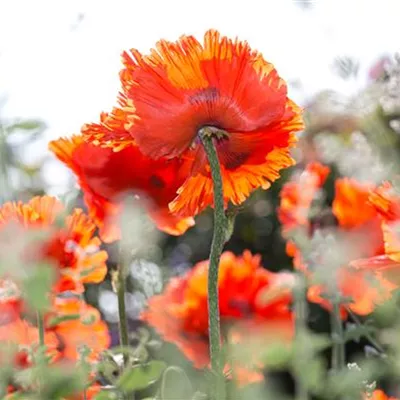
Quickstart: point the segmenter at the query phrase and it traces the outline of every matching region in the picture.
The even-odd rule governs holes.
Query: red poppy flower
[[[223,253],[220,264],[219,287],[220,314],[222,327],[227,336],[235,337],[236,342],[245,336],[248,340],[252,335],[261,334],[272,339],[282,339],[291,337],[293,330],[293,317],[289,307],[291,302],[291,297],[286,274],[271,273],[260,266],[260,257],[251,255],[247,250],[242,256],[237,257],[229,252]],[[172,279],[162,294],[155,296],[149,300],[148,309],[143,313],[142,318],[155,328],[165,339],[176,344],[197,368],[203,368],[209,365],[208,346],[207,278],[208,261],[202,261],[184,276]],[[249,379],[253,381],[255,371],[249,371]],[[255,359],[253,367],[258,363]]]
[[[64,216],[64,207],[56,198],[47,196],[35,197],[25,204],[10,202],[0,207],[0,230],[6,229],[14,224],[24,229],[23,234],[38,231],[46,234],[39,244],[35,242],[33,245],[28,243],[23,255],[27,261],[43,260],[54,263],[57,267],[58,279],[54,287],[55,291],[75,289],[82,292],[82,283],[97,283],[102,281],[107,271],[106,265],[107,253],[99,250],[100,240],[93,236],[97,226],[79,209],[75,209],[69,216]],[[56,221],[61,218],[62,226]]]
[[[99,227],[102,239],[109,242],[118,239],[120,235],[117,220],[122,208],[122,196],[130,191],[139,195],[152,218],[160,229],[170,234],[178,235],[183,233],[195,223],[192,218],[182,218],[172,215],[168,208],[168,204],[176,195],[177,190],[183,182],[182,171],[182,161],[177,159],[171,160],[162,159],[154,160],[142,155],[137,146],[132,145],[116,153],[111,149],[106,149],[84,142],[81,136],[74,136],[69,139],[61,139],[51,142],[49,146],[56,156],[70,168],[76,175],[84,195],[85,202],[88,206],[90,215]],[[112,129],[116,129],[116,119],[103,113],[101,123],[88,125],[84,128],[84,132],[100,131],[105,132]],[[119,122],[122,130],[123,121]]]
[[[215,140],[222,170],[225,203],[241,204],[253,190],[262,187],[266,189],[279,177],[279,171],[293,164],[289,151],[296,141],[294,133],[303,128],[300,108],[287,97],[287,85],[278,75],[273,65],[265,61],[259,52],[253,51],[247,43],[221,36],[218,32],[211,30],[205,33],[203,45],[192,36],[183,36],[175,43],[161,40],[148,56],[144,56],[134,48],[122,55],[125,68],[121,71],[122,92],[120,103],[126,115],[125,131],[115,130],[102,134],[84,133],[87,140],[104,147],[113,147],[119,149],[130,145],[126,130],[143,153],[154,158],[165,157],[169,158],[182,157],[189,166],[187,179],[178,192],[178,196],[171,204],[171,211],[182,216],[193,216],[209,205],[213,205],[213,189],[208,162],[197,134],[202,127],[211,126],[224,130],[227,135]]]
[[[110,338],[107,326],[105,322],[101,320],[99,311],[78,298],[74,296],[64,298],[58,297],[54,299],[53,310],[54,315],[48,315],[48,321],[51,316],[64,317],[65,319],[47,330],[55,332],[59,341],[58,347],[61,355],[64,360],[68,360],[75,361],[79,360],[82,347],[85,346],[89,352],[88,359],[93,362],[97,360],[101,352],[108,348],[110,344]]]

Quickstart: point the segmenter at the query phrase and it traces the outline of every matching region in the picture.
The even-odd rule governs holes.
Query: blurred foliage
[[[15,197],[22,198],[29,198],[34,195],[43,194],[45,190],[45,182],[41,173],[45,154],[41,154],[39,160],[35,160],[38,154],[33,154],[35,151],[34,145],[39,141],[46,128],[44,122],[35,119],[29,120],[20,120],[5,121],[0,119],[0,204]]]

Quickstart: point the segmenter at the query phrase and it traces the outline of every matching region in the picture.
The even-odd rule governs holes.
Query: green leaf
[[[161,398],[164,400],[187,399],[191,398],[193,394],[193,389],[190,381],[185,372],[181,368],[174,366],[170,366],[164,371],[162,380],[161,389]]]
[[[8,129],[12,131],[13,130],[23,130],[28,131],[44,129],[45,128],[45,124],[41,121],[35,120],[23,120],[25,121],[18,122],[9,127]]]
[[[375,332],[376,330],[377,329],[372,326],[364,325],[358,325],[350,323],[346,324],[346,330],[344,335],[344,339],[347,343],[347,341],[352,341],[359,342],[361,338],[365,336],[367,337]]]
[[[74,320],[76,320],[80,318],[80,315],[78,314],[73,314],[69,315],[66,315],[54,317],[50,319],[47,325],[50,328],[54,327],[58,325],[63,322]]]
[[[126,370],[118,380],[116,384],[117,387],[126,392],[130,392],[144,389],[159,379],[166,367],[165,363],[161,361],[151,361],[149,363]]]
[[[192,400],[207,400],[207,398],[208,398],[206,394],[198,391],[196,392],[195,392],[192,398]]]
[[[107,382],[110,383],[114,384],[120,374],[120,368],[113,358],[109,357],[101,362],[98,366],[98,371]]]
[[[290,362],[292,357],[293,351],[291,347],[286,345],[282,343],[283,344],[275,344],[270,346],[263,351],[263,360],[266,366],[270,368],[280,369],[287,366]]]
[[[118,400],[119,397],[117,393],[111,390],[103,390],[94,397],[94,400]]]

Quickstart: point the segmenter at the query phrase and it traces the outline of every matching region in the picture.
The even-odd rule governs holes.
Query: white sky
[[[1,113],[5,116],[40,117],[48,123],[47,139],[77,132],[83,123],[96,120],[100,112],[108,110],[113,105],[119,86],[120,53],[123,49],[134,47],[146,52],[160,38],[174,40],[184,33],[201,37],[205,30],[215,27],[224,34],[248,40],[251,46],[262,51],[266,59],[275,64],[282,77],[288,80],[301,80],[303,91],[293,91],[292,96],[300,101],[307,95],[327,87],[348,93],[365,83],[366,71],[377,57],[384,53],[392,53],[399,50],[398,24],[400,12],[400,0],[314,0],[311,10],[304,10],[291,0],[67,0],[0,0],[0,97],[5,94],[7,101]],[[349,55],[361,61],[363,68],[357,81],[345,82],[334,76],[331,66],[336,55]],[[85,16],[80,24],[76,24],[79,14]]]

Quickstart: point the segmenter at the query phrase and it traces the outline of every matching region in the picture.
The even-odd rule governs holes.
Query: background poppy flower
[[[176,195],[176,191],[183,182],[182,173],[182,161],[177,159],[171,160],[160,159],[153,160],[141,154],[137,146],[130,146],[116,153],[111,149],[104,149],[84,142],[82,136],[74,136],[69,139],[61,139],[51,142],[49,146],[56,156],[70,168],[76,175],[84,195],[85,202],[89,209],[89,213],[100,229],[101,238],[108,242],[120,238],[120,232],[117,222],[117,218],[122,210],[122,201],[123,195],[132,192],[140,196],[141,202],[147,209],[150,216],[161,230],[174,235],[178,235],[183,233],[195,223],[191,217],[182,218],[172,215],[168,208],[168,204]],[[86,125],[86,132],[90,130],[99,130],[106,131],[112,128],[108,124],[110,119],[104,119],[101,124]]]
[[[171,204],[171,211],[182,216],[193,216],[209,205],[213,205],[213,189],[208,162],[198,136],[199,130],[206,125],[224,130],[226,134],[215,141],[221,165],[224,188],[224,199],[226,204],[230,201],[234,204],[241,204],[254,189],[261,187],[265,189],[278,178],[280,169],[291,166],[294,162],[289,153],[296,140],[294,133],[303,128],[300,108],[287,97],[287,85],[278,75],[273,65],[265,61],[259,52],[253,51],[247,43],[221,36],[217,31],[211,30],[205,33],[203,45],[192,36],[183,36],[175,43],[161,40],[148,57],[133,49],[122,54],[124,68],[120,74],[122,92],[119,100],[125,115],[123,132],[119,129],[111,129],[106,133],[83,131],[86,140],[103,147],[112,147],[118,150],[129,145],[126,132],[132,136],[131,144],[137,143],[141,152],[153,158],[165,157],[169,158],[182,157],[188,165],[187,179],[178,192],[178,196]]]
[[[31,353],[30,350],[34,350],[38,348],[39,344],[39,333],[38,328],[32,325],[32,324],[18,316],[18,317],[11,321],[0,325],[0,344],[11,346],[15,351],[14,359],[16,368],[25,368],[32,365]],[[59,357],[58,346],[59,342],[54,332],[46,332],[45,336],[46,354],[53,360],[58,359]],[[4,353],[5,348],[2,348],[2,352],[0,354],[0,364],[4,362],[7,358]]]
[[[400,196],[394,190],[391,184],[387,182],[370,193],[369,200],[370,205],[374,207],[380,218],[384,244],[384,248],[380,255],[372,257],[352,261],[352,266],[357,269],[363,271],[367,271],[373,274],[382,281],[386,281],[392,285],[392,290],[400,286]]]
[[[78,297],[74,296],[62,297],[58,296],[54,301],[52,311],[56,317],[64,317],[65,319],[47,330],[56,334],[59,341],[58,347],[62,358],[66,360],[77,361],[80,357],[80,352],[84,345],[88,351],[88,358],[91,362],[98,360],[99,354],[110,346],[110,338],[107,325],[101,318],[99,311],[86,303]]]
[[[310,228],[310,217],[309,215],[312,203],[319,190],[322,188],[330,171],[329,167],[327,167],[317,162],[308,164],[302,173],[296,178],[286,183],[283,187],[280,193],[280,204],[277,211],[279,220],[282,225],[282,235],[288,239],[293,230],[301,228],[308,232]],[[298,268],[302,268],[296,256],[298,250],[294,242],[289,239],[286,245],[286,251],[288,255],[295,258],[295,263]]]
[[[244,337],[244,331],[247,340],[253,335],[269,332],[270,338],[287,340],[293,334],[293,317],[290,309],[291,297],[290,289],[287,283],[287,275],[269,272],[261,267],[260,258],[247,251],[243,255],[237,257],[229,252],[224,252],[221,258],[219,280],[219,291],[220,313],[222,329],[227,335],[233,335],[236,342]],[[208,260],[199,263],[191,270],[183,276],[172,279],[168,284],[164,292],[151,298],[148,303],[148,308],[142,315],[142,319],[150,324],[163,336],[165,340],[173,342],[197,368],[203,368],[209,365],[208,339],[207,282]],[[255,356],[253,367],[258,363]],[[250,373],[249,378],[255,376]]]
[[[335,191],[330,214],[334,223],[323,224],[323,210],[311,217],[311,205],[328,174],[330,170],[317,163],[311,163],[306,166],[305,171],[296,179],[284,185],[281,194],[281,202],[278,215],[283,225],[283,235],[287,236],[303,228],[303,233],[311,239],[314,233],[314,229],[331,230],[339,235],[343,243],[351,243],[351,247],[342,248],[341,253],[348,261],[334,270],[329,270],[330,277],[335,280],[338,288],[344,297],[351,299],[346,305],[354,312],[361,315],[365,315],[371,313],[377,305],[390,298],[391,294],[395,287],[391,282],[378,273],[378,263],[371,262],[369,270],[360,267],[368,264],[369,257],[381,257],[385,252],[384,231],[381,218],[377,209],[370,199],[371,195],[377,189],[372,185],[358,182],[354,179],[340,178],[335,181]],[[308,299],[312,302],[317,303],[328,309],[332,308],[327,296],[325,284],[314,283],[308,290]],[[316,271],[310,271],[302,253],[293,242],[289,241],[287,245],[288,255],[292,256],[295,268],[303,270],[311,279]],[[344,317],[348,316],[344,307],[341,312]],[[381,200],[379,204],[388,204]],[[318,269],[318,260],[315,261]]]
[[[397,400],[397,398],[389,396],[388,396],[381,390],[375,390],[372,394],[372,396],[365,396],[364,399],[367,400]]]
[[[29,243],[29,239],[21,256],[26,262],[46,261],[56,265],[57,279],[54,286],[55,291],[69,290],[73,288],[78,291],[83,291],[83,283],[98,283],[103,280],[107,272],[106,262],[108,253],[99,249],[101,243],[99,239],[93,236],[96,229],[95,224],[79,209],[74,209],[70,215],[64,215],[64,206],[56,198],[48,196],[33,197],[27,204],[9,202],[0,207],[0,231],[14,224],[23,228],[22,235],[26,234],[43,233],[44,237],[40,237],[39,243]],[[58,219],[62,220],[60,226]]]

